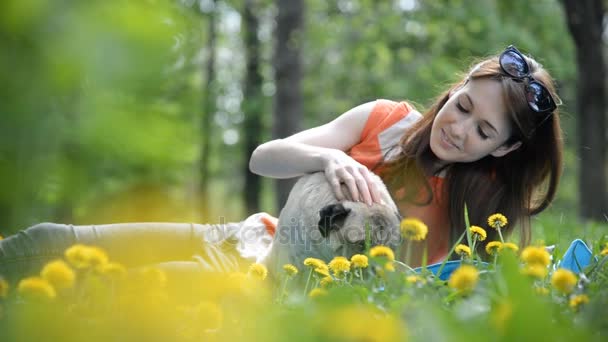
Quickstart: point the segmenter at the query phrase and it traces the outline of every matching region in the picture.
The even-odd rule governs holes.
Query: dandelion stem
[[[406,256],[404,262],[408,264],[412,263],[411,262],[410,257],[411,259],[411,248],[412,240],[410,240],[408,239],[406,250]]]
[[[501,242],[504,243],[504,240],[502,235],[500,226],[498,225],[496,225],[496,228],[498,232]]]
[[[283,300],[283,299],[286,295],[286,291],[287,283],[289,279],[290,278],[286,276],[283,285],[278,302],[278,304],[281,304]]]
[[[304,290],[304,295],[306,296],[308,292],[308,289],[310,281],[312,277],[312,274],[313,270],[314,269],[310,268],[309,276],[308,276],[306,284]]]

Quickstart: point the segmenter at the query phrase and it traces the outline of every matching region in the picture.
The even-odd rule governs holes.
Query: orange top
[[[423,116],[406,102],[397,102],[386,100],[377,100],[375,106],[370,115],[362,132],[360,142],[351,148],[348,154],[353,158],[370,169],[374,167],[380,162],[391,158],[396,153],[389,149],[397,145],[406,130]],[[404,201],[397,204],[403,217],[414,217],[423,221],[430,228],[427,236],[428,260],[429,264],[441,261],[447,255],[449,246],[449,221],[447,203],[442,197],[443,178],[432,176],[428,180],[433,192],[433,200],[427,205],[416,205]]]

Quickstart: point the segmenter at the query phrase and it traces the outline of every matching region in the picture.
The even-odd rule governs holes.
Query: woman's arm
[[[273,140],[260,145],[252,154],[249,165],[251,172],[264,176],[275,178],[291,178],[318,171],[324,171],[333,188],[338,200],[346,198],[341,190],[340,183],[344,183],[349,189],[353,199],[363,201],[371,205],[372,201],[377,202],[381,201],[375,182],[370,176],[367,168],[350,157],[345,152],[360,141],[361,134],[376,101],[372,101],[355,107],[344,113],[329,123],[303,131],[286,138]]]

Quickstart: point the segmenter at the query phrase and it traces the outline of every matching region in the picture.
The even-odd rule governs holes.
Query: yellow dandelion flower
[[[290,277],[295,276],[298,272],[298,271],[297,267],[292,264],[285,264],[284,266],[283,264],[283,269],[288,276]]]
[[[331,285],[334,281],[332,277],[330,276],[326,276],[320,280],[320,285],[324,288],[325,288]]]
[[[107,253],[103,249],[96,246],[89,246],[89,261],[91,266],[94,267],[98,267],[107,263],[109,259]]]
[[[513,308],[511,303],[506,301],[502,301],[498,303],[490,315],[491,323],[502,333],[505,329],[512,317],[513,313]]]
[[[508,242],[504,242],[501,247],[501,251],[504,250],[508,250],[516,253],[519,249],[519,248],[516,244]]]
[[[493,228],[496,229],[505,227],[508,223],[508,222],[507,218],[503,215],[499,213],[495,213],[497,214],[490,215],[488,218],[488,225]]]
[[[456,246],[455,250],[456,254],[460,255],[462,257],[470,257],[471,255],[471,251],[470,247],[463,244],[460,244]]]
[[[87,268],[91,265],[90,260],[90,251],[89,247],[81,244],[75,244],[67,249],[64,254],[65,258],[69,261],[71,265],[79,269]]]
[[[0,277],[0,298],[3,298],[7,297],[9,289],[9,284],[4,278]]]
[[[325,277],[330,275],[329,272],[329,267],[327,264],[323,263],[324,264],[320,264],[318,268],[317,266],[314,270],[315,273]]]
[[[367,256],[360,254],[356,254],[351,257],[351,262],[353,267],[356,268],[367,268],[369,264]]]
[[[589,300],[588,296],[584,294],[579,294],[581,295],[576,295],[571,298],[569,302],[570,307],[576,310],[579,309],[580,306],[588,303],[590,301]]]
[[[311,290],[308,295],[311,298],[316,298],[324,296],[328,294],[328,293],[325,289],[319,288],[315,288]]]
[[[482,228],[478,226],[474,226],[474,225],[469,228],[472,237],[477,239],[477,241],[484,241],[487,237],[487,232]]]
[[[521,254],[521,258],[525,263],[529,265],[536,264],[546,267],[550,264],[550,255],[543,246],[528,246],[523,250]]]
[[[401,221],[400,226],[400,230],[403,237],[409,240],[417,241],[421,241],[425,239],[428,232],[428,228],[426,224],[424,224],[421,220],[414,218],[406,218]]]
[[[394,253],[391,248],[385,246],[377,245],[379,246],[375,246],[370,249],[370,256],[375,257],[384,257],[388,259],[390,261],[394,261],[395,257]]]
[[[406,340],[407,330],[398,316],[382,312],[376,308],[366,305],[349,305],[351,306],[337,308],[329,313],[330,319],[324,320],[320,325],[319,331],[325,335],[323,340],[336,341],[363,341],[370,342],[401,341]]]
[[[604,249],[600,252],[601,257],[602,256],[608,256],[608,248],[606,248]]]
[[[18,293],[23,296],[27,298],[49,300],[56,298],[56,292],[52,285],[46,280],[40,277],[29,277],[21,280],[18,285]]]
[[[535,290],[536,293],[540,295],[547,295],[549,294],[549,290],[547,288],[543,287],[536,287]]]
[[[565,294],[568,294],[572,292],[577,282],[577,278],[575,274],[569,270],[562,268],[558,268],[553,274],[551,280],[551,285],[559,291]]]
[[[122,278],[126,276],[127,274],[127,270],[122,264],[113,262],[109,262],[107,263],[102,265],[97,268],[97,271],[101,274],[105,275],[112,278]]]
[[[502,246],[502,242],[498,241],[492,241],[488,243],[487,244],[485,248],[486,252],[486,253],[490,255],[494,255],[496,254],[501,250]]]
[[[318,266],[326,263],[322,260],[315,258],[306,258],[303,263],[305,264],[303,265],[313,268],[315,268],[320,267]]]
[[[451,274],[448,281],[448,286],[456,290],[461,293],[465,294],[471,292],[475,287],[478,281],[479,276],[479,272],[475,267],[468,265],[462,265]]]
[[[256,278],[263,280],[267,277],[268,271],[266,267],[262,264],[257,263],[253,263],[249,268],[249,274],[254,276]]]
[[[333,271],[335,275],[341,275],[349,271],[351,265],[350,261],[346,258],[342,256],[338,256],[331,260],[329,264],[329,268]]]
[[[0,241],[4,239],[2,235],[0,233]]]
[[[528,264],[523,268],[522,273],[526,275],[530,276],[534,278],[543,279],[545,278],[548,272],[547,267],[540,264]]]
[[[394,262],[390,261],[388,262],[384,265],[384,269],[387,271],[391,272],[395,272]]]
[[[45,265],[42,270],[40,274],[42,278],[46,280],[57,289],[66,288],[70,288],[74,285],[75,281],[75,272],[69,267],[67,263],[62,260],[57,259],[50,262]]]
[[[421,277],[417,275],[410,275],[406,277],[406,283],[411,284],[415,284],[420,283],[424,284],[425,282],[425,280]]]

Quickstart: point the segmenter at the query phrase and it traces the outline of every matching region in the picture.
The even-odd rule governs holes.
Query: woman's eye
[[[456,105],[458,109],[459,110],[464,113],[468,113],[468,111],[458,102]]]
[[[481,138],[485,140],[486,139],[488,139],[488,135],[485,134],[480,126],[478,126],[478,132]]]

